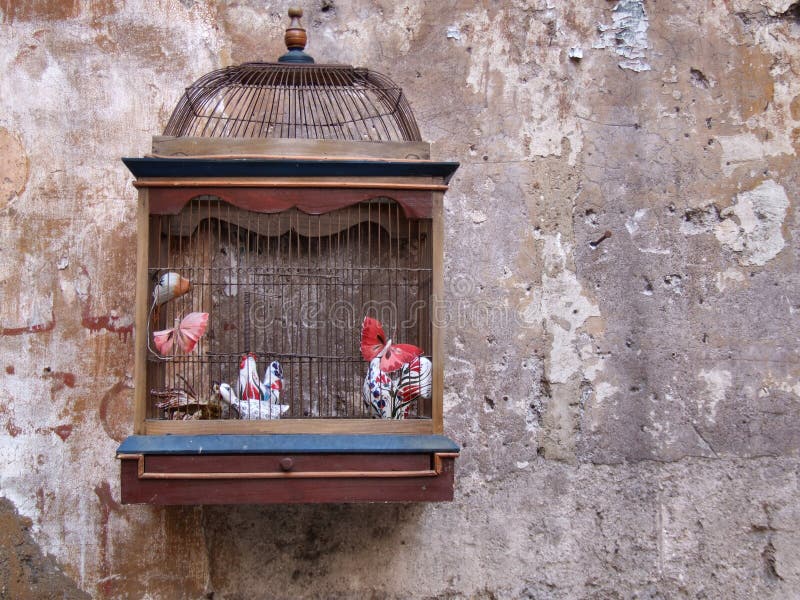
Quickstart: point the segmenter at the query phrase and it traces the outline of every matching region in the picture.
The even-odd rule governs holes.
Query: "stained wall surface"
[[[259,1],[165,0],[0,0],[0,374],[0,598],[534,598],[792,598],[800,587],[800,343],[800,214],[800,2],[785,0],[457,1],[369,0],[305,2],[310,52],[320,61],[364,65],[389,75],[404,88],[435,158],[462,162],[446,199],[447,354],[445,431],[462,445],[455,502],[437,505],[156,508],[120,505],[116,446],[132,429],[135,191],[119,157],[146,153],[186,85],[212,69],[249,60],[272,60],[281,53],[287,5]]]

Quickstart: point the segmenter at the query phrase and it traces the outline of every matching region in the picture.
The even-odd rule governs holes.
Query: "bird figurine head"
[[[240,357],[239,372],[239,392],[241,400],[260,400],[264,399],[256,362],[257,356],[253,353],[245,353]]]
[[[220,396],[222,400],[228,403],[234,402],[238,400],[230,384],[226,383],[221,383],[218,387],[218,391]]]
[[[246,367],[252,366],[254,372],[256,369],[257,354],[249,352],[242,355],[240,359],[239,369],[242,370]]]
[[[153,291],[153,299],[156,306],[159,306],[171,300],[184,295],[191,289],[191,284],[189,280],[183,277],[178,272],[166,272],[161,275]]]

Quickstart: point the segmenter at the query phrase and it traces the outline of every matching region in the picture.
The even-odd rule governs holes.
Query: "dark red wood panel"
[[[383,477],[259,479],[138,479],[138,461],[134,458],[121,458],[121,477],[122,503],[142,503],[158,505],[311,503],[388,502],[445,501],[453,499],[454,469],[454,457],[442,458],[442,470],[439,475],[427,477]],[[433,459],[430,455],[422,455],[428,463]],[[196,462],[190,461],[180,467],[185,467]],[[245,458],[238,455],[235,460]],[[329,457],[334,460],[340,457]]]

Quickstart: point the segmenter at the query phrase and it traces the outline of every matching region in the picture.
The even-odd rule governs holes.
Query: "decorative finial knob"
[[[300,23],[300,19],[303,15],[303,10],[299,8],[290,8],[288,12],[291,22],[285,33],[285,42],[288,50],[303,50],[307,42],[307,36],[306,31]]]
[[[288,14],[291,20],[284,37],[285,43],[288,50],[286,54],[279,58],[279,62],[302,63],[313,63],[314,59],[303,52],[307,42],[307,36],[305,28],[301,26],[300,19],[303,15],[303,10],[299,8],[293,7],[288,9]]]

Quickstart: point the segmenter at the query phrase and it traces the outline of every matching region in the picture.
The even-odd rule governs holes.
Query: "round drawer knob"
[[[281,469],[286,472],[290,471],[293,467],[293,459],[289,457],[284,457],[286,458],[281,459],[279,464]]]

